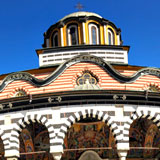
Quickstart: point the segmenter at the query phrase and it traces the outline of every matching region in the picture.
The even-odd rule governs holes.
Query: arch
[[[10,145],[9,139],[6,135],[5,137],[5,133],[1,128],[0,131],[0,137],[2,141],[3,145],[2,143],[4,151],[4,155],[2,156],[4,156],[7,149],[8,149],[8,145]]]
[[[119,134],[120,136],[120,130],[118,128],[117,124],[113,122],[113,119],[103,112],[101,111],[99,111],[95,109],[85,109],[85,110],[77,112],[70,116],[61,127],[59,132],[57,136],[59,144],[63,149],[63,145],[66,132],[67,134],[68,128],[69,128],[75,123],[81,119],[81,117],[86,118],[87,114],[89,118],[90,117],[94,117],[93,118],[97,117],[98,120],[102,120],[101,121],[106,123],[110,128],[115,138],[116,144],[118,140],[121,140]]]
[[[153,111],[148,109],[146,110],[138,110],[133,113],[128,122],[128,137],[130,149],[128,151],[128,158],[151,158],[152,157],[156,158],[157,151],[157,144],[160,145],[160,142],[159,144],[157,143],[154,147],[153,144],[158,140],[159,142],[160,134],[160,130],[159,132],[160,127],[159,122],[160,115]],[[159,135],[158,138],[155,136]],[[126,125],[124,128],[126,129]],[[154,150],[151,149],[155,148],[154,149]]]
[[[84,71],[82,75],[78,77],[77,77],[76,81],[77,85],[82,85],[86,83],[87,81],[91,84],[97,84],[98,82],[98,80],[97,76],[93,75],[89,70],[85,70],[87,71]]]
[[[69,24],[67,27],[67,33],[66,31],[67,35],[67,42],[69,46],[74,45],[78,45],[79,44],[78,31],[78,24]]]
[[[115,38],[113,30],[109,28],[108,31],[108,44],[111,45],[115,45]]]
[[[153,82],[149,83],[146,83],[143,88],[143,90],[147,91],[151,91],[152,93],[151,87],[150,89],[151,86],[156,87],[154,88],[158,90],[156,91],[160,91],[160,88],[159,83]],[[153,91],[153,92],[157,92],[155,91],[157,90]]]
[[[92,151],[85,151],[81,156],[79,159],[80,160],[86,160],[90,159],[95,160],[102,160],[96,152]],[[89,157],[88,158],[88,156],[89,156]]]
[[[158,114],[155,112],[154,111],[145,109],[146,110],[138,110],[134,112],[133,112],[128,121],[124,123],[123,137],[127,137],[128,140],[125,139],[125,141],[129,142],[129,133],[130,127],[134,120],[141,118],[145,118],[153,121],[153,124],[154,122],[157,126],[159,130],[160,128],[160,114]]]
[[[74,89],[76,87],[77,83],[76,83],[78,78],[81,77],[87,70],[90,74],[91,73],[92,76],[96,77],[98,85],[101,86],[102,78],[100,73],[98,72],[96,71],[98,70],[94,70],[91,68],[88,69],[87,67],[85,70],[83,68],[77,72],[73,77],[72,80]]]
[[[89,33],[89,43],[94,45],[99,44],[100,39],[99,41],[100,38],[99,33],[99,28],[97,24],[93,23],[89,23],[88,25]]]
[[[14,88],[16,89],[12,91],[9,95],[9,97],[15,97],[17,92],[21,91],[25,93],[27,95],[25,96],[30,95],[30,92],[28,91],[29,90],[24,87],[16,87],[18,88]]]
[[[50,142],[50,149],[53,144],[53,140],[55,137],[54,127],[53,126],[48,120],[45,116],[38,113],[34,114],[27,114],[24,118],[19,120],[14,127],[11,133],[10,142],[10,146],[8,147],[12,150],[13,149],[18,151],[19,154],[19,135],[23,128],[24,128],[28,125],[26,124],[30,124],[30,122],[34,122],[38,121],[37,122],[44,125],[47,129],[49,134]]]
[[[51,38],[52,44],[53,47],[58,47],[59,45],[59,40],[58,31],[55,31],[52,35],[52,40]]]

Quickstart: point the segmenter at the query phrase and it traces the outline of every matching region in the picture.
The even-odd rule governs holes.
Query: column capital
[[[55,160],[60,160],[62,156],[62,153],[60,152],[58,153],[51,153],[54,159]]]

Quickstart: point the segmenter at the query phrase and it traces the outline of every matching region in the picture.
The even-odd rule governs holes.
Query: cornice
[[[121,83],[132,83],[138,79],[140,77],[144,75],[149,75],[158,76],[156,77],[160,78],[160,69],[152,68],[144,68],[136,72],[134,75],[130,76],[125,76],[121,74],[112,67],[109,63],[105,62],[102,58],[91,55],[86,54],[84,55],[80,55],[68,60],[61,65],[48,77],[44,79],[38,79],[30,74],[31,73],[23,72],[18,72],[12,73],[5,77],[2,82],[0,86],[0,92],[9,84],[13,82],[14,81],[21,80],[26,81],[37,87],[40,87],[48,85],[53,82],[68,68],[73,65],[77,63],[84,62],[93,63],[98,65],[104,69],[106,73],[107,73],[115,79]]]
[[[106,108],[110,105],[114,105],[118,104],[125,105],[141,105],[144,107],[160,106],[160,97],[159,93],[150,92],[142,91],[112,90],[85,90],[81,91],[70,91],[40,94],[30,96],[16,97],[8,99],[0,100],[0,113],[5,113],[31,109],[36,109],[52,107],[52,108],[57,107],[66,106],[64,107],[71,106],[75,106],[79,105],[81,108],[83,104],[84,105],[96,104],[96,105],[100,104],[104,104]]]

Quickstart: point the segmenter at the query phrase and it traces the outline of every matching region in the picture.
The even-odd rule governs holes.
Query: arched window
[[[89,26],[89,40],[90,44],[96,45],[94,44],[99,44],[99,30],[96,24],[90,23]]]
[[[108,44],[110,45],[114,45],[115,43],[114,34],[112,30],[110,29],[108,29]]]
[[[70,25],[67,29],[68,40],[68,44],[69,46],[72,45],[77,45],[78,43],[78,29],[77,25]]]
[[[77,78],[77,84],[80,85],[87,84],[87,83],[91,84],[95,84],[96,85],[98,80],[97,79],[97,78],[93,76],[88,72],[84,72],[82,76]]]
[[[58,32],[57,31],[53,33],[52,39],[52,43],[53,47],[59,46],[58,45]]]
[[[19,90],[15,93],[14,97],[19,97],[26,96],[28,94],[23,90]]]
[[[150,85],[148,89],[148,91],[153,92],[160,92],[159,88],[157,87],[159,86],[154,85]]]

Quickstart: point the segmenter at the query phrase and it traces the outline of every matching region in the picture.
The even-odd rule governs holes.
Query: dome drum
[[[115,46],[107,45],[109,46],[103,45],[81,45],[77,46],[60,47],[56,48],[49,48],[37,50],[37,53],[39,57],[39,66],[42,67],[54,65],[59,65],[64,62],[75,56],[81,55],[84,54],[94,55],[95,56],[100,57],[106,61],[106,62],[114,64],[114,63],[119,64],[128,64],[128,54],[129,46]]]
[[[89,27],[94,24],[97,29],[98,30],[96,34],[97,40],[98,38],[97,44],[106,45],[110,45],[108,34],[109,35],[108,31],[109,33],[110,29],[112,33],[115,40],[114,44],[110,44],[113,45],[120,45],[122,44],[121,35],[121,30],[118,28],[111,22],[94,13],[86,12],[76,12],[64,17],[58,22],[50,27],[44,34],[44,43],[42,46],[45,48],[55,47],[59,46],[61,47],[70,45],[70,43],[68,43],[70,36],[69,37],[70,33],[69,27],[73,25],[77,25],[77,27],[75,27],[75,31],[78,32],[79,39],[82,39],[75,45],[88,44],[93,44],[90,38],[89,37],[94,33],[94,29],[92,32],[92,27]],[[58,41],[61,42],[57,45],[55,45],[52,43],[55,31],[59,34],[58,37]],[[75,36],[73,31],[72,36]]]

